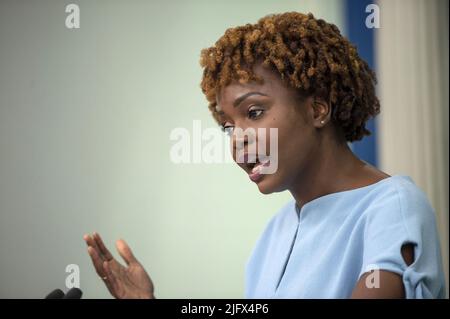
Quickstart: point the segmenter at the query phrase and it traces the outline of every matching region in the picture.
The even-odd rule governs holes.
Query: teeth
[[[266,157],[263,159],[257,158],[253,160],[255,161],[254,163],[246,161],[244,164],[250,171],[251,169],[251,173],[260,172],[264,166],[268,166],[270,162],[270,158],[266,158]]]
[[[270,160],[267,160],[263,162],[257,162],[253,168],[252,167],[251,173],[253,173],[253,174],[258,172],[258,174],[262,170],[264,166],[268,166],[270,162]]]

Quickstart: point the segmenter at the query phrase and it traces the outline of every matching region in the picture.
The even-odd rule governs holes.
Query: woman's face
[[[250,83],[243,84],[233,83],[223,88],[218,96],[217,106],[221,114],[221,123],[231,136],[231,145],[233,158],[244,171],[248,174],[250,179],[257,184],[260,191],[265,194],[287,190],[291,189],[295,184],[299,183],[318,154],[320,143],[320,136],[317,129],[318,121],[312,98],[300,99],[296,90],[284,85],[278,74],[258,64],[253,71],[264,80],[264,84]],[[248,163],[248,158],[255,154],[255,148],[252,143],[264,143],[271,162],[277,154],[278,164],[276,171],[271,174],[259,174],[261,167],[271,165],[263,158],[259,157],[256,163]],[[276,128],[278,135],[278,150],[270,146],[271,128]],[[255,133],[254,138],[248,136],[244,137],[238,135],[239,129],[245,130],[250,128]],[[243,152],[237,152],[239,148],[249,157],[237,158]],[[259,141],[265,137],[261,132],[266,134],[266,142]]]

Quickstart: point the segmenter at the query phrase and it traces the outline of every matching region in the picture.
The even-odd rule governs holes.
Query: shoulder
[[[433,225],[435,222],[435,216],[434,211],[425,194],[413,181],[409,176],[396,175],[388,178],[372,189],[367,195],[368,199],[367,208],[364,213],[364,218],[368,224],[384,225],[403,224],[407,232],[412,231],[411,226],[422,224],[428,224]]]
[[[435,219],[435,213],[423,191],[416,185],[410,177],[404,176],[395,176],[374,187],[368,195],[371,199],[361,216],[363,223],[363,261],[360,271],[359,278],[374,267],[383,270],[401,275],[405,289],[406,298],[424,298],[442,296],[444,284],[439,239]],[[402,249],[407,244],[411,244],[413,250],[410,262],[406,263],[401,253]]]

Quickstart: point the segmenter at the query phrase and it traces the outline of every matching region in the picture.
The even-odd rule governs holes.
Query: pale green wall
[[[309,11],[342,27],[341,1],[279,1],[192,1],[8,1],[0,0],[0,298],[41,298],[52,289],[64,286],[66,264],[76,263],[81,267],[81,286],[87,298],[110,297],[92,267],[81,236],[86,232],[99,231],[111,248],[115,239],[122,237],[127,240],[154,280],[158,298],[243,298],[245,263],[253,245],[269,219],[289,198],[289,193],[263,196],[240,169],[231,164],[174,165],[169,161],[170,131],[176,127],[192,128],[192,119],[200,119],[205,127],[214,125],[199,87],[201,69],[198,63],[200,49],[211,45],[229,27],[255,21],[266,14],[287,11]],[[65,4],[79,3],[81,11],[81,30],[65,29]]]

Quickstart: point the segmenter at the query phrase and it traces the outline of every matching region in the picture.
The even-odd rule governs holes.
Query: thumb
[[[121,239],[116,242],[116,247],[120,255],[125,261],[127,265],[138,262],[136,258],[134,256],[130,248],[126,242],[122,239]]]

